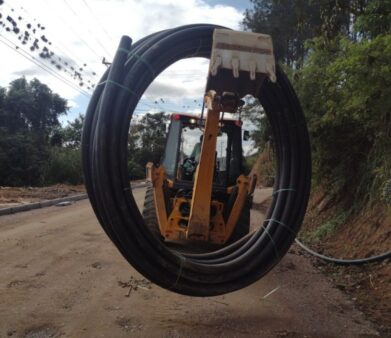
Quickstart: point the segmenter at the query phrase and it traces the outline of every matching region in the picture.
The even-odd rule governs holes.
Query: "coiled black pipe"
[[[310,186],[311,164],[309,140],[304,117],[295,93],[283,72],[277,68],[277,84],[265,79],[261,89],[259,99],[270,121],[275,143],[277,162],[277,172],[272,205],[265,221],[256,232],[227,247],[211,253],[192,255],[184,255],[170,249],[153,236],[146,227],[133,197],[128,180],[127,155],[127,142],[130,120],[139,100],[146,89],[163,70],[180,59],[194,57],[210,57],[213,31],[220,26],[203,24],[180,27],[156,33],[133,44],[129,37],[122,38],[112,65],[103,76],[93,95],[88,107],[82,137],[82,148],[83,168],[87,191],[95,213],[104,230],[122,254],[135,269],[156,284],[178,293],[195,296],[211,296],[226,293],[245,287],[262,277],[278,263],[290,247],[301,225],[308,201]]]

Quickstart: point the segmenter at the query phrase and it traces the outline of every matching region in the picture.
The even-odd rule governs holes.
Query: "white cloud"
[[[101,63],[103,56],[110,61],[121,35],[129,35],[135,41],[154,32],[182,25],[201,22],[219,24],[238,30],[243,13],[233,7],[220,5],[212,6],[201,0],[176,1],[172,0],[125,0],[86,0],[88,7],[80,0],[32,0],[26,1],[18,0],[6,1],[0,8],[4,18],[10,13],[24,31],[28,22],[36,27],[38,23],[44,26],[45,30],[37,31],[37,38],[44,34],[53,44],[49,47],[64,61],[84,68],[85,79],[96,82],[106,69]],[[181,103],[183,98],[200,97],[203,93],[208,62],[204,60],[186,60],[174,65],[159,77],[145,97],[151,99],[164,96],[174,102]],[[4,86],[17,77],[25,75],[28,80],[34,77],[49,85],[53,90],[73,102],[80,93],[24,58],[3,44],[0,44],[3,65],[7,65],[0,74],[0,86]],[[6,38],[19,45],[17,35],[0,28],[2,35],[1,39]],[[62,70],[56,70],[61,76],[77,86],[78,82],[74,80]],[[22,47],[48,66],[47,61],[40,60],[36,52],[30,52],[29,45]],[[92,76],[93,71],[98,76]],[[84,67],[85,62],[89,67]],[[22,19],[18,20],[19,15]]]
[[[68,100],[68,106],[73,109],[76,109],[80,107],[78,103],[72,100]]]

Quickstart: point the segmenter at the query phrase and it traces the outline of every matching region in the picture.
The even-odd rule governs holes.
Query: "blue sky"
[[[216,5],[222,5],[231,6],[243,11],[248,8],[252,7],[251,2],[252,1],[246,0],[241,1],[229,0],[224,1],[214,0],[206,0],[205,2],[213,6]]]

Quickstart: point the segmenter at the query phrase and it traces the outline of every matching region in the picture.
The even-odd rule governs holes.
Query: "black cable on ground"
[[[391,258],[391,251],[374,256],[369,257],[365,258],[351,259],[340,259],[333,257],[327,256],[319,253],[311,249],[304,244],[299,240],[295,238],[295,242],[303,249],[312,255],[316,257],[331,263],[334,263],[338,265],[360,265],[368,263],[378,262],[387,259]]]
[[[82,145],[83,168],[87,191],[95,213],[105,231],[122,254],[135,269],[156,284],[178,293],[195,296],[212,296],[240,289],[259,279],[275,266],[286,253],[293,242],[302,222],[309,197],[311,166],[309,140],[304,117],[298,100],[289,82],[281,70],[277,69],[277,84],[265,79],[260,92],[259,99],[269,119],[273,132],[277,162],[277,171],[272,204],[265,221],[256,232],[227,247],[211,253],[186,255],[170,249],[149,232],[137,207],[129,185],[127,161],[127,143],[130,120],[140,98],[156,77],[170,65],[184,58],[199,57],[209,58],[211,53],[213,30],[221,27],[205,24],[196,24],[158,32],[132,44],[131,38],[123,37],[111,66],[103,76],[90,101],[83,130]]]

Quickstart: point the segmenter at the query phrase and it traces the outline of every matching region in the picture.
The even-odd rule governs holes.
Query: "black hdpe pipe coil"
[[[130,37],[123,37],[111,66],[103,76],[90,101],[85,120],[82,139],[82,156],[86,188],[95,213],[104,230],[122,254],[133,267],[151,281],[169,290],[182,294],[194,296],[213,296],[240,289],[258,280],[274,267],[285,254],[293,242],[302,222],[309,197],[311,168],[309,139],[304,118],[297,97],[283,72],[278,67],[276,84],[266,79],[261,88],[259,99],[269,119],[273,132],[278,165],[272,205],[265,220],[256,232],[218,251],[202,254],[182,254],[169,248],[150,233],[138,209],[130,188],[127,163],[127,142],[130,120],[140,98],[155,77],[176,61],[193,57],[210,57],[214,29],[223,27],[206,24],[195,24],[158,32],[132,44]]]

